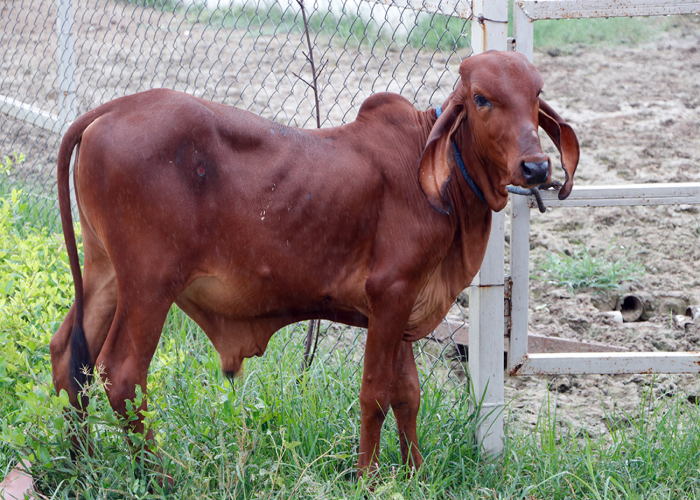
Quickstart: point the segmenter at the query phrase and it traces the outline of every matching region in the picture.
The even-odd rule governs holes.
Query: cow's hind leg
[[[115,317],[104,344],[95,365],[105,384],[105,388],[110,404],[115,411],[126,420],[130,430],[141,435],[145,434],[144,450],[158,455],[153,448],[154,438],[152,429],[144,429],[144,413],[147,409],[147,377],[149,366],[158,344],[167,314],[173,301],[148,290],[159,290],[157,280],[152,280],[151,287],[144,285],[134,285],[124,293],[120,287]],[[127,401],[133,401],[137,395],[137,387],[141,388],[143,397],[139,406],[132,409],[136,414],[129,415]],[[172,485],[173,480],[158,466],[156,471],[164,476],[159,481],[163,487],[165,481]],[[137,444],[130,440],[131,445]]]
[[[117,284],[114,269],[101,244],[95,243],[96,239],[91,237],[91,231],[87,227],[84,231],[85,250],[84,301],[84,311],[83,326],[90,356],[90,362],[93,366],[102,347],[113,320],[116,308]],[[71,333],[75,324],[76,305],[74,304],[50,342],[53,382],[57,393],[65,390],[72,405],[77,408],[78,429],[84,417],[83,408],[88,404],[85,396],[80,398],[78,393],[82,388],[75,380],[71,380]],[[89,453],[89,446],[84,439],[87,435],[82,433],[72,434],[73,445],[71,451],[72,456],[86,444]],[[73,412],[67,411],[65,416],[69,419]],[[81,377],[89,381],[89,377]]]
[[[134,432],[144,433],[143,412],[147,410],[146,394],[148,369],[158,343],[167,314],[172,303],[170,299],[164,297],[147,299],[143,294],[135,293],[137,286],[124,293],[120,292],[115,317],[105,343],[96,361],[96,366],[105,381],[107,395],[113,409],[124,418],[128,417],[126,400],[133,400],[136,396],[136,386],[140,387],[144,397],[137,411],[137,419],[129,419],[129,425]],[[152,442],[153,436],[152,431],[148,430],[146,436],[147,442]]]
[[[85,242],[85,274],[83,279],[84,287],[84,314],[83,325],[92,364],[94,364],[102,348],[114,317],[117,300],[117,283],[114,269],[108,257],[101,246],[91,244],[90,238],[86,235]],[[54,386],[58,394],[62,390],[66,391],[72,404],[78,407],[78,385],[70,379],[71,335],[75,321],[76,307],[74,304],[50,342],[50,350],[52,366],[52,374]]]
[[[399,347],[394,365],[394,376],[391,393],[391,405],[397,422],[402,460],[405,465],[417,469],[422,463],[422,457],[419,451],[417,435],[417,417],[420,405],[420,391],[419,380],[411,343],[403,341]]]

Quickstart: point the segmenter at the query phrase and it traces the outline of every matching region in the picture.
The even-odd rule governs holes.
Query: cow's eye
[[[478,94],[474,95],[474,101],[478,109],[480,110],[485,107],[491,107],[491,104],[489,100],[482,95]]]

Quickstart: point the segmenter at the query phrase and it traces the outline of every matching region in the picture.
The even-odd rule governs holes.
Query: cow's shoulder
[[[372,95],[364,101],[358,113],[358,121],[364,121],[366,122],[377,121],[397,123],[415,119],[416,115],[416,109],[408,100],[401,95],[387,92],[383,92]]]

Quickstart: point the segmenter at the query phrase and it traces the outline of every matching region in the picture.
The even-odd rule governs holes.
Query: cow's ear
[[[450,96],[444,105],[442,113],[438,118],[432,129],[421,157],[419,171],[419,182],[422,190],[431,206],[437,211],[443,214],[449,214],[452,208],[449,200],[445,198],[444,194],[452,173],[454,161],[450,161],[451,139],[457,128],[466,116],[466,108],[462,103]]]
[[[579,144],[576,135],[571,126],[560,117],[545,101],[539,98],[539,126],[543,128],[558,149],[561,157],[562,167],[565,171],[566,177],[565,183],[560,190],[558,196],[561,200],[566,199],[569,195],[573,186],[573,178],[578,164],[580,153]]]

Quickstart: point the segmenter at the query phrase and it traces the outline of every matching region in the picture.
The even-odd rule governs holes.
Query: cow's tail
[[[59,149],[57,166],[58,182],[58,196],[62,227],[72,275],[74,283],[75,296],[73,324],[70,336],[70,351],[69,372],[71,387],[76,395],[90,381],[93,367],[87,341],[83,326],[84,314],[84,304],[83,283],[79,257],[73,223],[70,190],[70,162],[73,151],[77,145],[76,156],[76,167],[83,131],[96,119],[107,111],[104,106],[80,116],[69,128],[63,138]]]

